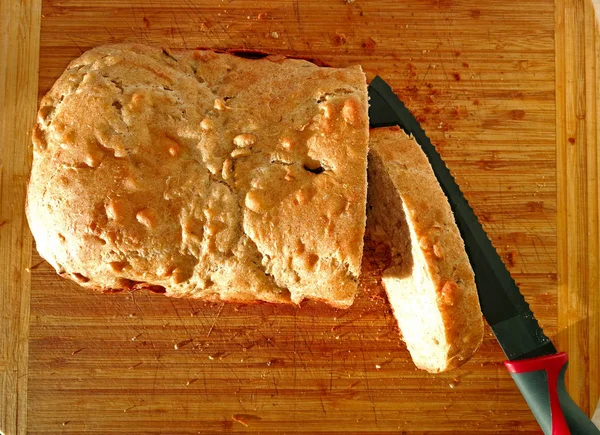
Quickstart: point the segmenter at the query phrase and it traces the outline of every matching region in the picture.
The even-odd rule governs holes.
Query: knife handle
[[[598,429],[581,409],[575,404],[566,391],[564,380],[568,358],[565,352],[522,360],[508,361],[504,363],[531,409],[544,433],[548,435],[587,435],[600,434]]]

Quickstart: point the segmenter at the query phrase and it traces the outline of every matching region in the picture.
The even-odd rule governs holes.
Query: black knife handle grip
[[[532,411],[544,433],[548,435],[589,435],[600,434],[600,430],[596,427],[582,410],[575,404],[566,391],[564,377],[568,363],[567,353],[562,352],[550,355],[522,360],[504,362],[506,366]]]

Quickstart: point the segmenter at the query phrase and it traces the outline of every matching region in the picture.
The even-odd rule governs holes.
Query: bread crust
[[[321,300],[338,307],[348,307],[354,300],[361,263],[365,218],[368,127],[366,80],[361,68],[321,68],[309,62],[270,56],[259,60],[203,50],[172,52],[133,43],[96,47],[73,61],[42,100],[33,134],[34,156],[27,197],[27,217],[40,254],[60,273],[83,286],[105,290],[148,288],[171,296],[240,301],[299,302],[305,298]]]
[[[439,311],[444,332],[436,340],[439,344],[431,346],[432,355],[440,350],[444,353],[442,360],[419,358],[414,361],[420,368],[433,372],[447,371],[456,367],[468,360],[481,344],[483,335],[483,321],[472,269],[465,251],[464,243],[457,227],[448,201],[440,186],[426,157],[418,144],[398,127],[389,127],[370,130],[369,177],[369,209],[379,205],[373,201],[383,201],[381,192],[371,193],[372,171],[384,171],[400,201],[391,207],[388,200],[386,215],[401,214],[408,224],[402,231],[402,221],[392,232],[397,234],[387,234],[387,240],[392,240],[391,249],[401,253],[407,251],[406,243],[413,246],[413,258],[416,247],[424,260],[429,279],[435,292],[435,306],[428,308]],[[389,294],[396,283],[410,275],[410,271],[401,271],[402,265],[414,268],[412,257],[409,262],[392,260],[392,265],[384,274],[384,284]],[[416,348],[422,344],[406,342],[412,355],[424,350]],[[372,217],[369,213],[369,231],[373,233],[377,217]],[[409,227],[412,240],[405,240]],[[414,316],[425,316],[431,314],[414,312]]]

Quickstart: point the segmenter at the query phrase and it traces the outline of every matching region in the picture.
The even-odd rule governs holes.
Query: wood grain
[[[39,44],[41,1],[23,2],[0,2],[0,32],[2,36],[0,47],[0,126],[0,432],[7,434],[24,433],[27,407],[27,381],[30,280],[29,268],[31,259],[32,238],[24,217],[25,190],[30,166],[31,150],[29,144],[29,133],[34,122],[37,103]]]
[[[598,153],[600,92],[599,84],[600,35],[592,3],[574,0],[558,0],[556,5],[557,155],[558,212],[558,302],[560,307],[558,321],[558,346],[570,355],[569,367],[566,384],[571,396],[589,414],[593,413],[600,397],[600,287],[599,274],[600,254],[599,212],[600,178],[600,158]]]
[[[44,94],[72,59],[97,44],[127,41],[174,47],[243,47],[319,59],[336,66],[361,63],[370,78],[378,73],[390,83],[419,119],[449,165],[547,333],[571,354],[569,389],[583,406],[593,406],[598,396],[598,315],[598,294],[587,290],[596,288],[598,248],[597,170],[594,74],[599,45],[589,48],[591,3],[572,0],[557,0],[556,6],[544,0],[501,1],[441,0],[354,2],[328,0],[257,2],[192,0],[104,1],[63,0],[42,2],[39,96]],[[3,325],[19,325],[21,347],[7,346],[5,328],[0,333],[3,350],[19,350],[21,386],[1,395],[12,419],[4,433],[202,433],[243,432],[256,433],[539,433],[538,426],[502,364],[504,357],[488,328],[483,346],[474,359],[455,372],[434,376],[415,370],[398,334],[377,278],[386,254],[369,248],[365,256],[360,298],[350,310],[340,311],[305,303],[302,307],[214,305],[144,293],[104,295],[84,290],[62,279],[34,253],[31,281],[31,317],[27,324],[28,289],[10,285],[10,299],[3,299],[8,316],[0,318]],[[17,253],[28,258],[28,241],[1,252],[5,263]],[[27,126],[12,141],[27,150]],[[18,69],[29,80],[37,79],[36,67]],[[14,153],[3,151],[3,178]],[[33,113],[32,107],[14,105],[13,113]],[[29,356],[21,343],[29,326]],[[20,57],[26,51],[28,62],[38,59],[31,51],[19,49]],[[568,140],[573,128],[578,132],[575,147]],[[5,125],[13,125],[8,111],[1,115]],[[582,31],[572,29],[578,19],[585,24]],[[586,230],[596,237],[596,243],[585,239]],[[33,21],[30,36],[35,39],[37,29]],[[12,41],[6,33],[3,48]]]
[[[44,264],[33,273],[28,429],[36,433],[68,432],[115,433],[217,433],[222,431],[330,433],[439,432],[537,433],[538,426],[502,364],[504,357],[488,329],[484,346],[472,361],[456,372],[434,377],[415,370],[382,297],[370,250],[363,268],[362,296],[350,310],[341,313],[307,304],[300,308],[259,306],[216,306],[140,293],[107,296],[91,293],[60,279]],[[174,47],[245,47],[319,59],[335,66],[361,63],[370,78],[378,73],[390,83],[419,118],[445,158],[549,334],[557,331],[556,242],[554,7],[546,2],[463,1],[377,2],[312,1],[259,3],[169,2],[77,2],[43,3],[40,94],[47,90],[72,58],[94,45],[124,40]]]

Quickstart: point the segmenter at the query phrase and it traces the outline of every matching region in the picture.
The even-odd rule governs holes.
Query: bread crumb
[[[512,250],[505,254],[505,262],[508,267],[514,267],[516,264],[517,257],[518,255],[516,251]]]
[[[346,35],[342,33],[336,33],[333,37],[333,44],[336,46],[345,45],[347,40]]]
[[[371,51],[374,50],[377,43],[376,42],[372,37],[369,37],[367,40],[362,43],[362,45],[361,45],[363,49]]]
[[[191,339],[184,340],[174,345],[174,349],[177,350],[178,350],[187,345],[193,342],[193,339],[189,338]]]
[[[270,33],[270,35],[273,39],[277,39],[279,38],[279,34],[276,32],[274,31]]]

